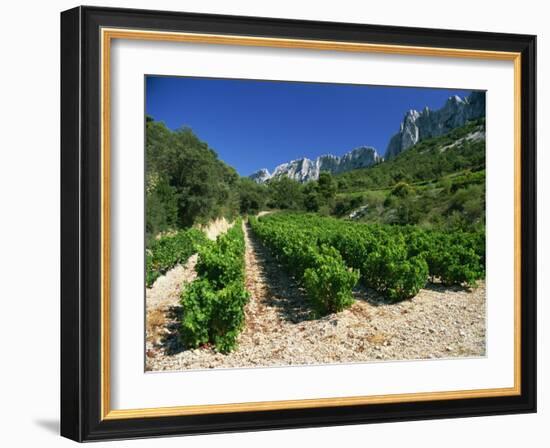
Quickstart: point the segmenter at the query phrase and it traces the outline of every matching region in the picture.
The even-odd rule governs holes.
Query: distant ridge
[[[348,171],[354,169],[367,167],[383,160],[374,148],[365,146],[354,149],[340,157],[329,154],[320,156],[313,160],[306,158],[297,159],[277,166],[271,175],[265,168],[258,171],[249,177],[259,183],[263,183],[273,178],[279,178],[285,176],[300,182],[305,182],[318,179],[320,172],[328,172],[332,174],[336,174]]]
[[[420,112],[416,110],[409,110],[405,115],[397,133],[391,137],[385,153],[385,159],[390,159],[425,139],[443,135],[456,128],[463,126],[469,121],[485,116],[485,92],[473,92],[463,99],[457,95],[449,97],[444,106],[436,110],[432,110],[427,107]],[[321,172],[327,172],[333,174],[338,174],[360,168],[365,168],[384,161],[375,148],[370,146],[363,146],[356,148],[340,157],[329,154],[320,156],[313,160],[305,157],[290,161],[277,166],[271,174],[267,168],[262,168],[248,177],[259,183],[264,183],[284,176],[302,183],[318,179]]]

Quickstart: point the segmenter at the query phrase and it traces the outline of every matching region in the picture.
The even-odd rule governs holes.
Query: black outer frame
[[[91,7],[78,7],[61,13],[61,417],[61,435],[76,441],[151,437],[158,436],[324,426],[410,420],[536,412],[536,61],[536,36],[524,35],[324,22]],[[521,225],[521,395],[517,396],[317,408],[100,421],[100,414],[100,309],[101,304],[100,249],[100,31],[101,27],[123,28],[288,38],[521,52],[521,203],[522,208]]]

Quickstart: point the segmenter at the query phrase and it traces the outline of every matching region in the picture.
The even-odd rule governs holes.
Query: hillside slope
[[[161,232],[208,222],[213,219],[224,216],[231,218],[238,212],[239,208],[237,193],[240,177],[234,169],[219,159],[215,151],[197,137],[190,128],[183,128],[173,131],[163,123],[147,117],[146,124],[146,230],[148,238]]]
[[[485,92],[479,91],[474,91],[464,99],[456,95],[450,97],[444,105],[440,109],[432,110],[427,107],[420,112],[416,110],[410,110],[406,113],[400,126],[400,130],[391,138],[385,153],[386,159],[390,159],[414,145],[426,139],[440,136],[446,134],[452,130],[463,126],[468,122],[485,116],[486,103],[485,102]]]
[[[478,171],[485,168],[485,119],[480,119],[471,122],[444,135],[423,141],[411,147],[394,158],[372,167],[350,171],[336,176],[339,191],[355,191],[363,189],[387,188],[401,181],[414,183],[432,180],[456,172],[465,170]]]
[[[453,131],[443,136],[423,141],[382,164],[365,169],[356,170],[336,176],[337,194],[334,210],[335,214],[373,222],[396,224],[416,224],[452,228],[469,228],[484,225],[485,216],[485,119],[479,119]]]

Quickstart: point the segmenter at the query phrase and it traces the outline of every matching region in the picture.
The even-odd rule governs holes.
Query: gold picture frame
[[[289,27],[299,31],[301,24],[272,22],[267,19],[257,19],[256,25],[265,23],[267,36],[256,35],[227,33],[215,18],[211,18],[215,32],[201,32],[193,28],[193,18],[175,13],[142,12],[145,22],[155,23],[155,29],[148,29],[138,20],[132,27],[133,17],[130,12],[81,7],[63,13],[65,32],[74,38],[74,33],[81,33],[80,39],[92,39],[98,51],[93,57],[98,69],[98,90],[93,93],[97,95],[100,120],[97,135],[99,145],[98,184],[99,201],[98,206],[99,230],[98,272],[100,276],[99,285],[97,333],[99,337],[97,366],[99,370],[96,384],[99,389],[98,403],[84,411],[89,421],[96,421],[95,427],[88,423],[86,435],[82,431],[84,423],[65,416],[64,434],[79,441],[100,438],[132,437],[134,433],[128,426],[129,422],[145,419],[149,422],[145,434],[163,433],[157,422],[167,418],[182,419],[191,417],[279,411],[316,410],[323,408],[329,413],[340,407],[364,410],[366,406],[411,403],[421,406],[425,403],[444,402],[451,407],[453,401],[479,399],[508,399],[507,404],[533,402],[532,387],[525,388],[526,381],[533,382],[531,367],[525,377],[525,366],[534,363],[534,354],[526,346],[525,329],[521,324],[534,319],[526,309],[525,284],[525,259],[533,256],[531,243],[526,244],[521,222],[532,219],[534,204],[525,195],[525,184],[533,181],[524,175],[534,162],[524,154],[534,152],[534,142],[523,133],[532,126],[532,102],[526,90],[533,89],[531,68],[534,40],[532,36],[502,35],[501,49],[491,48],[490,36],[469,35],[465,32],[436,33],[431,30],[422,30],[427,41],[431,36],[434,46],[429,46],[424,42],[410,45],[391,41],[389,29],[370,29],[365,25],[365,42],[313,38],[277,37],[274,28],[286,26],[280,33],[286,35]],[[222,46],[226,45],[388,54],[510,61],[514,64],[514,236],[514,387],[438,392],[344,397],[205,405],[196,405],[134,409],[111,409],[110,330],[110,257],[111,235],[110,222],[111,146],[111,46],[115,39],[194,43]],[[76,43],[67,44],[66,67],[81,69],[83,49]],[[319,24],[318,29],[345,31],[346,27],[340,24]],[[183,29],[190,27],[190,31],[175,31],[168,25],[179,18]],[[471,42],[475,36],[477,48],[453,47],[461,42]],[[196,424],[191,431],[183,423],[181,433],[201,432],[201,424]],[[95,34],[86,34],[76,23],[87,22]],[[82,78],[80,84],[67,93],[81,98]],[[79,117],[79,122],[68,123],[67,128],[86,125],[85,117]],[[72,355],[63,361],[68,368],[78,362]],[[73,246],[74,241],[67,243],[66,251],[82,250]],[[87,407],[82,398],[71,396],[83,408]],[[76,386],[72,384],[64,394],[73,394]],[[74,70],[66,69],[65,77],[74,76]],[[371,41],[372,35],[388,42]],[[114,429],[96,429],[111,424]],[[76,211],[67,208],[66,216]],[[167,29],[160,29],[164,19]],[[75,150],[66,146],[61,151]],[[280,427],[292,427],[287,424],[281,423]],[[81,346],[70,349],[81,351]],[[71,108],[65,105],[67,115]]]

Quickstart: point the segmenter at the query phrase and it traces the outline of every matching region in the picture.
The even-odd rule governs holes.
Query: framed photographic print
[[[88,7],[80,7],[61,13],[61,153],[62,317],[61,434],[78,441],[536,412],[536,313],[535,36]]]

